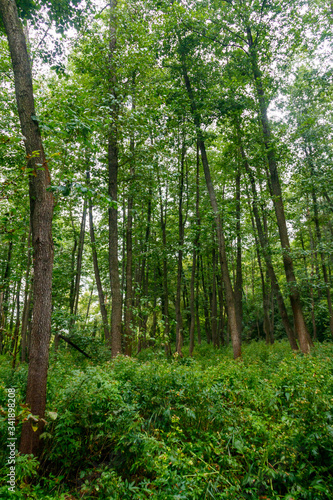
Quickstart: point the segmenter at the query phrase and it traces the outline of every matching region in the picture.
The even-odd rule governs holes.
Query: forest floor
[[[1,451],[0,498],[54,500],[94,499],[111,500],[171,499],[286,500],[302,500],[333,499],[333,344],[317,345],[310,356],[292,353],[286,342],[276,342],[272,347],[260,342],[253,342],[243,347],[243,361],[233,361],[230,348],[215,349],[210,345],[196,346],[194,357],[177,358],[166,359],[162,352],[147,350],[135,358],[120,356],[112,362],[96,350],[95,361],[90,361],[68,348],[51,355],[48,385],[46,425],[43,437],[44,449],[39,461],[29,456],[16,455],[15,492],[8,491],[8,450],[7,387],[16,388],[16,434],[19,439],[21,423],[28,411],[23,404],[27,367],[21,364],[12,373],[9,357],[0,357],[0,447]]]

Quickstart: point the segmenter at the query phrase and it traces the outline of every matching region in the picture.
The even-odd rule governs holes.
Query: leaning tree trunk
[[[221,218],[217,202],[215,190],[212,181],[205,145],[201,128],[201,118],[198,110],[187,69],[184,54],[182,54],[182,71],[187,92],[191,106],[191,110],[197,133],[197,139],[200,151],[203,168],[208,192],[211,204],[215,217],[216,228],[219,252],[226,297],[228,320],[232,342],[234,359],[241,357],[241,333],[238,326],[235,304],[235,299],[230,277],[228,266],[225,241]]]
[[[110,344],[110,332],[108,322],[106,305],[105,304],[105,299],[101,280],[99,267],[97,254],[95,234],[94,228],[93,217],[93,210],[92,203],[93,202],[89,201],[89,224],[90,236],[92,252],[92,257],[94,269],[95,278],[98,294],[100,310],[103,324],[104,336],[106,344]],[[87,177],[89,178],[89,173],[87,173]]]
[[[50,177],[34,106],[34,102],[31,69],[23,30],[18,17],[16,3],[11,0],[0,0],[0,9],[8,39],[14,74],[16,98],[22,134],[25,138],[25,144],[28,167],[31,171],[29,179],[30,212],[32,236],[34,273],[33,291],[34,301],[26,401],[31,409],[31,414],[39,416],[38,430],[34,432],[29,420],[23,424],[20,447],[20,452],[37,454],[40,442],[39,438],[44,425],[42,419],[45,413],[47,376],[51,325],[51,295],[53,258],[52,221],[54,202],[52,193],[47,189],[50,185]]]
[[[74,326],[75,322],[75,317],[77,314],[79,300],[80,284],[82,267],[83,253],[85,237],[86,216],[87,210],[87,200],[85,199],[84,201],[82,217],[80,231],[78,252],[77,259],[77,263],[75,279],[74,292],[74,304],[73,315],[71,319],[71,326]]]
[[[290,324],[287,312],[283,298],[275,272],[273,267],[270,250],[269,248],[267,235],[264,231],[261,221],[258,208],[258,196],[256,188],[255,179],[252,171],[247,161],[241,142],[239,142],[240,151],[245,170],[249,178],[252,194],[252,207],[257,229],[259,241],[261,246],[266,266],[271,282],[274,293],[276,297],[281,317],[290,345],[293,350],[298,350],[298,346],[294,334],[293,330]]]
[[[292,308],[296,333],[299,339],[300,347],[303,353],[309,353],[310,349],[313,344],[307,329],[302,310],[300,295],[297,286],[293,265],[293,261],[290,252],[290,246],[281,188],[273,142],[272,140],[270,127],[267,115],[267,106],[265,93],[262,81],[262,76],[258,66],[256,50],[254,45],[250,28],[247,28],[247,37],[250,54],[250,60],[256,89],[259,102],[261,126],[269,170],[273,202],[278,226],[281,245],[283,251],[282,255],[286,279],[290,288],[289,296]]]

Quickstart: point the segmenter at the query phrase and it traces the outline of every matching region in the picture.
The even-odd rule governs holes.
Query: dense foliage
[[[119,357],[110,363],[80,362],[78,353],[66,351],[52,355],[48,384],[47,423],[43,437],[44,450],[40,459],[18,456],[19,480],[16,494],[10,494],[3,482],[0,491],[1,498],[34,499],[98,498],[111,500],[136,499],[259,499],[330,499],[333,493],[333,459],[332,444],[333,378],[331,345],[317,345],[311,356],[292,354],[284,341],[270,347],[261,342],[254,342],[244,347],[243,362],[232,361],[230,349],[215,350],[209,345],[202,345],[194,359],[189,357],[168,359],[160,352],[146,351],[137,358]],[[6,386],[15,386],[22,404],[24,398],[26,371],[24,365],[12,373],[4,356],[1,361],[1,376]],[[5,454],[6,422],[4,412],[1,418],[1,453]],[[1,405],[6,406],[5,385],[1,385]],[[29,486],[22,479],[31,476],[32,482]],[[5,477],[5,467],[0,476]]]

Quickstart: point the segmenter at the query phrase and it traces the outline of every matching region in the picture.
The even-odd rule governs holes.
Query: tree
[[[34,272],[33,293],[34,297],[30,352],[26,402],[30,405],[32,414],[39,417],[38,429],[35,433],[29,420],[23,426],[20,447],[20,452],[37,454],[39,447],[39,437],[43,428],[43,419],[46,402],[46,389],[51,321],[51,302],[53,251],[52,233],[53,195],[48,189],[50,185],[50,175],[35,111],[31,71],[29,58],[22,26],[19,20],[16,3],[10,0],[1,0],[0,9],[8,40],[15,80],[15,89],[18,112],[27,156],[27,166],[30,172],[29,181],[30,210]]]

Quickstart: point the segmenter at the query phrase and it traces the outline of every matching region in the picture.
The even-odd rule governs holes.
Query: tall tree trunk
[[[201,275],[203,294],[203,303],[205,322],[205,329],[206,339],[208,344],[212,342],[211,327],[209,313],[208,314],[209,297],[207,289],[205,280],[205,276],[203,262],[203,257],[201,253],[200,258],[200,265]]]
[[[21,283],[21,279],[18,284],[18,287],[16,295],[16,317],[14,333],[13,337],[14,339],[13,359],[12,364],[12,368],[15,369],[19,340],[20,318],[20,299]]]
[[[201,158],[208,192],[211,204],[215,217],[216,228],[218,241],[219,252],[226,297],[228,320],[230,327],[230,332],[232,340],[234,360],[241,356],[241,333],[238,328],[235,304],[235,299],[230,277],[228,266],[225,241],[221,218],[219,211],[214,187],[211,178],[210,169],[207,157],[206,150],[201,128],[201,118],[199,113],[197,107],[187,69],[184,54],[182,54],[182,71],[194,121],[196,128],[198,144],[201,154]]]
[[[131,326],[132,319],[133,297],[133,246],[132,239],[133,217],[132,213],[133,209],[133,197],[132,190],[133,192],[134,169],[134,138],[131,136],[130,145],[131,160],[130,171],[130,175],[131,179],[129,187],[129,192],[127,204],[127,214],[126,237],[126,290],[125,303],[124,326],[125,350],[127,355],[131,356],[132,352],[133,337],[132,324]],[[131,109],[135,109],[133,105]]]
[[[132,355],[132,350],[133,338],[134,334],[132,326],[133,310],[133,244],[132,240],[133,222],[133,201],[135,166],[135,148],[134,133],[132,131],[130,141],[130,176],[129,191],[127,205],[126,245],[126,290],[125,303],[124,326],[125,348],[126,355]],[[132,114],[135,110],[135,71],[132,76]]]
[[[27,247],[27,265],[25,277],[25,281],[24,302],[22,315],[21,332],[21,361],[23,364],[26,360],[27,334],[28,316],[30,307],[31,295],[31,285],[29,277],[30,277],[31,259],[31,226],[29,226],[28,242]]]
[[[185,148],[185,138],[182,139],[179,181],[178,213],[178,252],[177,275],[177,279],[176,300],[175,304],[176,320],[176,352],[181,356],[183,356],[182,352],[183,340],[183,321],[181,311],[181,294],[182,272],[182,261],[184,238],[183,208],[184,177]]]
[[[189,355],[192,356],[194,347],[194,337],[196,317],[195,290],[196,265],[196,248],[195,244],[193,249],[192,266],[191,272],[190,293],[190,310],[191,318],[189,334],[190,343],[189,346]]]
[[[118,246],[118,222],[117,218],[118,174],[118,133],[117,126],[119,106],[116,90],[117,81],[114,60],[114,56],[116,48],[116,14],[117,0],[110,0],[109,61],[109,92],[113,98],[110,106],[111,110],[111,122],[108,135],[108,191],[113,203],[112,207],[109,210],[109,269],[111,288],[112,309],[111,318],[111,348],[112,358],[121,353],[122,345],[121,325],[122,319],[122,302],[119,271]]]
[[[14,74],[16,98],[22,134],[25,138],[25,147],[28,160],[28,167],[32,169],[32,173],[29,177],[30,210],[34,266],[34,295],[33,318],[26,399],[33,415],[38,415],[40,419],[44,416],[46,400],[46,389],[51,323],[51,295],[53,258],[52,221],[54,201],[52,193],[46,189],[50,186],[50,178],[35,111],[30,63],[23,30],[18,17],[16,3],[11,0],[0,0],[0,10],[8,39]],[[29,420],[23,424],[20,447],[20,452],[26,454],[32,453],[37,454],[39,447],[39,437],[44,425],[42,420],[38,421],[38,430],[34,433]]]
[[[166,355],[171,355],[170,340],[170,334],[169,311],[169,303],[168,280],[167,251],[166,227],[167,203],[167,192],[166,197],[165,207],[163,206],[163,202],[161,184],[159,176],[158,175],[158,180],[160,203],[160,222],[162,233],[163,257],[163,310],[164,332],[164,345]]]
[[[71,256],[71,268],[70,279],[71,277],[70,284],[70,289],[69,300],[70,314],[72,317],[74,313],[75,293],[75,281],[76,275],[75,264],[77,248],[78,241],[74,223],[71,208],[70,211],[71,222],[73,230],[74,242],[72,251]]]
[[[89,202],[89,226],[92,255],[95,279],[98,293],[99,303],[103,326],[104,334],[105,341],[107,345],[110,345],[110,331],[108,322],[107,311],[105,303],[105,299],[101,280],[97,254],[95,234],[93,219],[93,209],[91,199]],[[88,181],[89,179],[89,172],[87,172]]]
[[[139,262],[139,278],[138,280],[139,284],[140,296],[138,296],[138,308],[140,312],[139,323],[139,328],[138,351],[140,352],[142,348],[147,348],[146,336],[147,314],[141,310],[141,305],[148,305],[148,274],[147,257],[149,249],[149,243],[151,226],[152,206],[152,187],[150,183],[149,190],[149,195],[147,211],[147,222],[143,247],[142,258],[141,266]],[[143,299],[143,304],[142,303],[142,297]]]
[[[219,315],[218,330],[219,342],[223,345],[225,344],[224,331],[225,326],[224,309],[223,291],[222,280],[217,271],[216,279],[217,277],[217,285],[219,304]]]
[[[311,316],[313,332],[313,341],[317,340],[317,330],[315,318],[315,309],[313,289],[312,283],[312,279],[309,278],[307,266],[307,262],[305,252],[305,248],[303,236],[301,231],[300,236],[301,244],[303,252],[303,259],[306,278],[308,286],[308,292],[311,299]],[[311,255],[311,263],[312,267],[311,272],[311,278],[312,278],[314,274],[313,255]]]
[[[293,350],[298,350],[298,347],[293,330],[290,324],[287,312],[277,278],[273,267],[267,234],[264,232],[258,208],[258,197],[254,175],[248,163],[243,147],[240,134],[240,127],[239,122],[236,124],[236,128],[240,153],[245,170],[249,178],[252,194],[252,207],[257,229],[259,241],[261,246],[267,269],[278,305],[281,317],[290,345]]]
[[[199,308],[200,282],[199,260],[200,244],[200,230],[201,226],[200,211],[200,152],[198,142],[196,142],[196,231],[194,243],[194,249],[196,252],[196,285],[195,308],[197,331],[198,344],[201,345],[201,330]]]
[[[243,286],[242,269],[242,260],[241,237],[241,226],[240,222],[241,214],[240,189],[241,173],[239,169],[236,176],[236,236],[237,240],[236,247],[236,277],[234,290],[236,313],[238,325],[238,330],[242,331],[243,310],[242,303],[242,290]]]
[[[74,316],[72,318],[71,325],[73,326],[75,322],[74,318],[77,314],[79,298],[79,294],[81,275],[83,254],[85,235],[86,216],[87,210],[87,201],[85,198],[84,202],[81,225],[80,230],[78,250],[76,272],[75,278],[74,295],[74,307],[73,312]]]
[[[213,239],[212,260],[212,289],[211,312],[211,318],[212,338],[213,346],[218,348],[219,344],[218,328],[217,317],[217,302],[216,279],[216,265],[218,260],[215,249],[215,238]]]
[[[319,220],[317,196],[313,182],[311,192],[313,205],[314,217],[315,228],[317,243],[321,260],[323,276],[325,284],[326,290],[326,295],[328,307],[330,332],[333,338],[333,312],[331,295],[330,288],[330,281],[328,276],[324,253],[322,247],[322,238]],[[311,148],[309,148],[309,152],[306,151],[311,174],[312,178],[314,178],[314,169],[311,156],[312,154]]]
[[[1,312],[0,321],[0,355],[2,352],[3,348],[5,327],[7,319],[8,312],[8,308],[9,304],[8,303],[10,287],[9,286],[10,282],[9,282],[11,267],[11,261],[13,244],[13,240],[11,238],[8,243],[8,249],[6,261],[6,265],[4,273],[2,280],[3,285],[3,289],[1,293],[1,303],[0,314]]]
[[[270,175],[270,180],[274,207],[279,231],[281,246],[283,250],[282,255],[286,278],[290,291],[289,296],[292,308],[296,333],[297,333],[301,349],[303,353],[309,353],[310,349],[313,344],[306,325],[302,311],[301,302],[294,271],[292,258],[290,252],[290,247],[283,202],[280,181],[278,173],[273,141],[272,140],[270,127],[267,115],[267,107],[261,72],[258,67],[256,49],[253,43],[252,34],[250,28],[247,28],[247,37],[250,54],[250,60],[259,103],[262,131]]]

